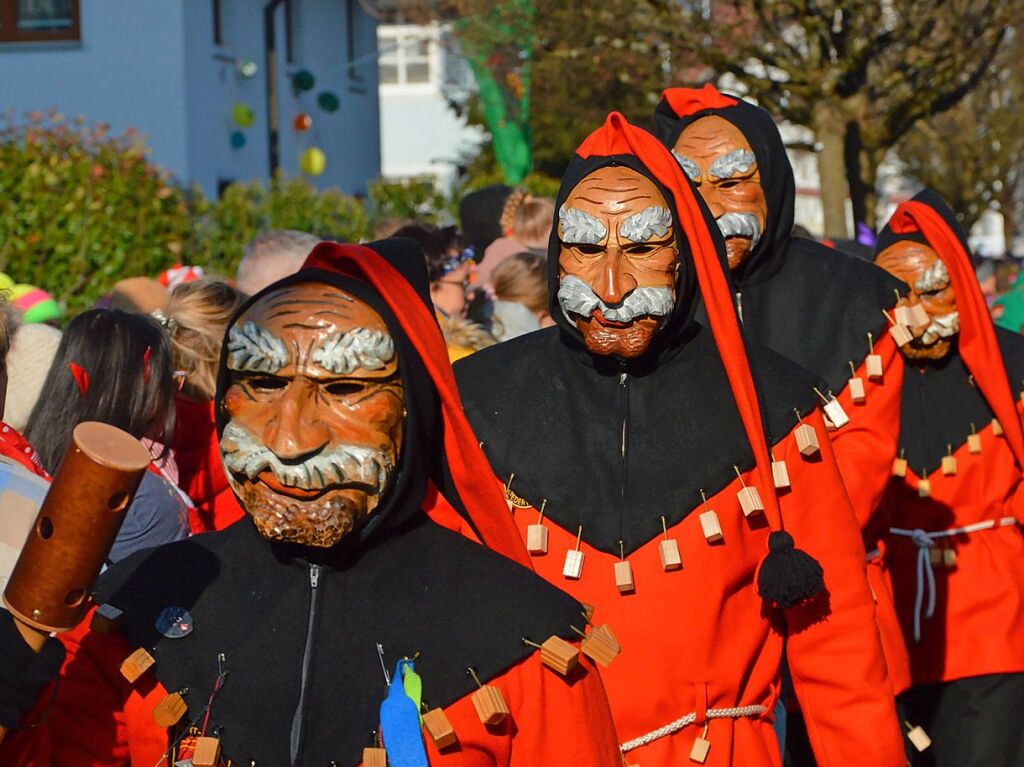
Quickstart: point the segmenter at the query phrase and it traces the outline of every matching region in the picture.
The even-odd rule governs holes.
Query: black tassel
[[[774,531],[769,536],[769,552],[761,563],[757,579],[759,595],[767,606],[789,608],[812,599],[822,592],[824,587],[822,567],[814,558],[805,552],[796,548],[792,536],[784,531]]]

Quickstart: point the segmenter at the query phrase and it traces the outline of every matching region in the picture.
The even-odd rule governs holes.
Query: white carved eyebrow
[[[672,217],[670,212],[665,206],[650,206],[630,216],[623,220],[619,227],[619,236],[636,243],[646,242],[654,238],[660,239],[666,235],[672,224]]]
[[[915,283],[914,287],[919,293],[924,293],[943,289],[949,285],[950,280],[947,267],[941,259],[937,259],[922,275]]]
[[[253,321],[246,321],[240,328],[237,324],[228,331],[228,366],[231,370],[271,373],[276,373],[288,364],[289,356],[286,343],[266,329],[259,326]]]
[[[709,174],[719,179],[726,179],[738,174],[747,172],[756,162],[756,158],[752,151],[742,149],[737,149],[718,158],[711,164],[708,170]]]
[[[571,243],[588,244],[599,244],[607,235],[607,228],[600,220],[582,210],[564,205],[559,209],[559,222],[562,241]]]
[[[385,332],[369,328],[361,327],[330,335],[312,352],[311,359],[325,369],[339,375],[345,375],[357,369],[364,369],[370,371],[381,369],[395,357],[395,349],[393,339]]]
[[[701,178],[701,168],[694,160],[684,155],[673,150],[672,153],[675,158],[691,181],[698,182]]]

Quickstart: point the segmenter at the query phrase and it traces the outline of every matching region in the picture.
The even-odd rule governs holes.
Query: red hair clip
[[[81,394],[84,395],[87,393],[90,383],[88,374],[86,370],[74,362],[68,364],[68,368],[73,376]]]
[[[144,383],[148,383],[150,376],[150,365],[151,347],[147,346],[143,356],[143,375]]]

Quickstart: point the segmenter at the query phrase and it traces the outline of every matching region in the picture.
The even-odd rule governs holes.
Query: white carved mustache
[[[641,287],[633,289],[618,305],[610,306],[597,296],[589,285],[581,279],[573,275],[567,275],[561,281],[558,291],[558,299],[563,312],[589,317],[595,310],[600,309],[605,319],[615,322],[629,322],[641,316],[653,316],[658,317],[668,315],[674,306],[674,297],[671,289],[667,287]]]
[[[285,463],[272,451],[240,425],[230,421],[225,427],[220,443],[223,464],[230,471],[253,480],[263,471],[271,470],[282,486],[314,491],[345,485],[359,485],[382,493],[393,468],[390,458],[381,450],[364,446],[340,445],[306,459],[300,463]]]
[[[934,316],[926,329],[919,338],[922,345],[930,345],[942,338],[948,338],[959,332],[959,314],[957,310],[947,314]]]
[[[761,231],[760,223],[754,214],[739,212],[728,212],[715,219],[724,238],[735,236],[744,237],[751,239],[751,249],[755,246],[760,239]]]

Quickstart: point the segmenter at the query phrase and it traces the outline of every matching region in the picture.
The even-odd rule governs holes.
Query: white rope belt
[[[620,752],[625,753],[672,734],[696,722],[696,713],[692,712],[662,727],[620,745]],[[706,719],[736,718],[760,716],[768,710],[764,705],[751,705],[747,706],[726,708],[709,708],[706,713]]]
[[[928,599],[924,617],[929,620],[934,614],[936,598],[935,578],[930,556],[930,550],[934,545],[934,541],[938,539],[973,533],[998,527],[1005,527],[1018,524],[1015,517],[1003,517],[998,520],[988,520],[961,527],[932,532],[927,532],[920,528],[916,529],[890,528],[889,532],[894,535],[909,537],[918,548],[916,575],[916,590],[914,606],[914,641],[919,643],[921,634],[921,610],[924,603],[925,588],[927,584]]]

